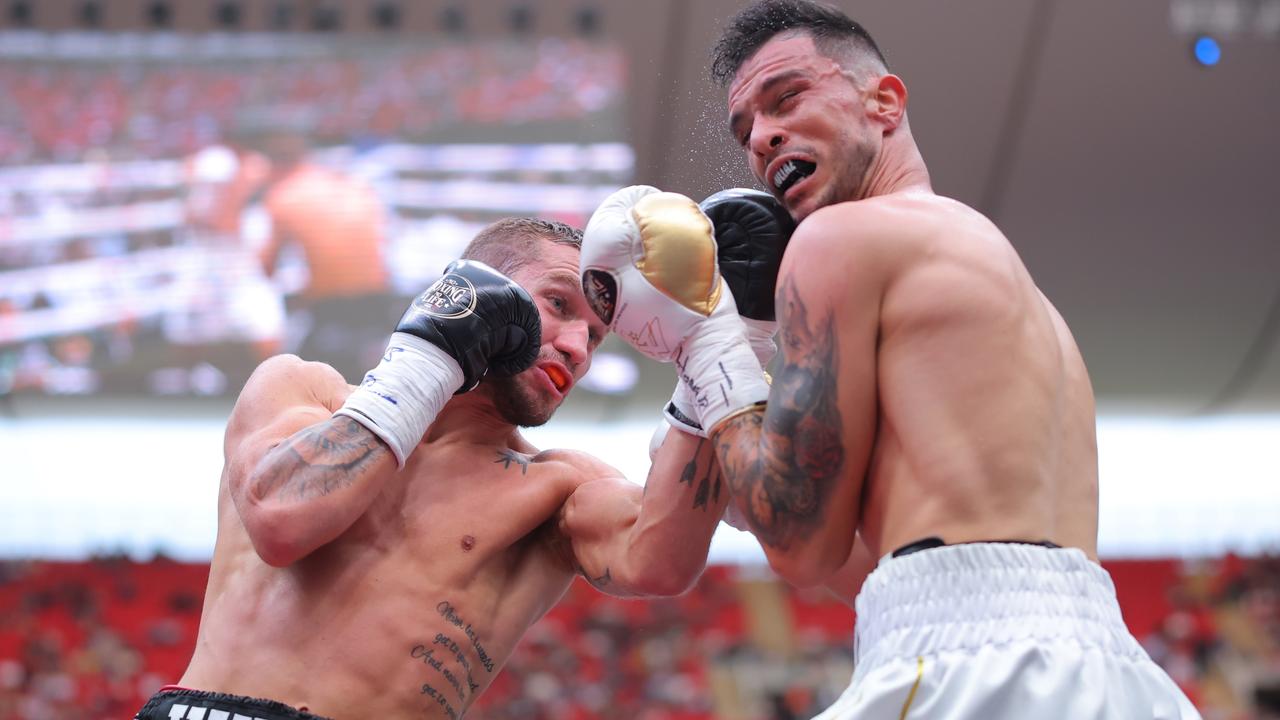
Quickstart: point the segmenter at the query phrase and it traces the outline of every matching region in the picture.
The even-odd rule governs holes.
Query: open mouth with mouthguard
[[[786,161],[777,168],[769,179],[772,186],[780,198],[794,185],[815,172],[816,164],[809,161],[794,158]]]
[[[558,392],[565,393],[572,383],[572,379],[568,374],[561,366],[554,364],[547,364],[539,366],[547,375]]]

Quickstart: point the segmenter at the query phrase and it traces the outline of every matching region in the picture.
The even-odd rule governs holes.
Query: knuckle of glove
[[[784,207],[770,194],[756,190],[736,188],[714,193],[699,204],[714,225],[720,271],[736,298],[739,311],[743,316],[757,320],[775,320],[774,292],[783,254],[795,227],[794,221]]]
[[[517,374],[531,367],[538,356],[541,343],[541,327],[540,316],[533,300],[523,288],[513,283],[507,288],[510,294],[509,309],[510,313],[507,321],[495,329],[495,345],[489,356],[492,370],[496,375],[509,376]]]
[[[536,358],[540,341],[540,320],[536,306],[526,292],[503,274],[480,262],[461,260],[450,264],[443,275],[413,302],[400,321],[397,330],[415,335],[434,344],[452,356],[461,365],[464,381],[459,393],[471,390],[490,369],[507,374],[514,374],[528,367]]]
[[[646,356],[663,362],[674,358],[683,339],[715,309],[720,300],[722,287],[716,262],[715,241],[710,221],[691,199],[674,193],[665,193],[646,185],[621,189],[606,199],[592,216],[584,233],[580,270],[585,294],[595,313],[617,334]]]

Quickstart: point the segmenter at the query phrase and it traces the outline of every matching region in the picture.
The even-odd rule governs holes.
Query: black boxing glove
[[[714,193],[698,205],[712,222],[717,248],[717,262],[721,275],[732,294],[747,331],[747,337],[753,352],[763,368],[767,367],[777,352],[774,336],[776,332],[774,292],[784,250],[795,228],[794,221],[781,203],[768,193],[752,189],[734,188]],[[663,412],[669,424],[691,434],[706,437],[705,430],[696,419],[696,398],[685,382],[679,382]],[[665,437],[667,426],[661,425],[650,441],[651,460]]]
[[[472,390],[488,371],[501,376],[515,375],[531,366],[538,356],[540,342],[540,316],[535,303],[524,289],[501,273],[478,261],[458,260],[448,265],[443,276],[413,302],[399,322],[396,331],[419,337],[446,351],[461,367],[464,379],[458,393]]]
[[[718,250],[718,263],[721,274],[732,292],[740,315],[753,320],[775,321],[774,292],[783,254],[795,227],[795,222],[782,204],[769,193],[750,189],[735,188],[717,192],[701,202],[699,206],[713,223]]]
[[[518,284],[481,262],[462,260],[450,264],[443,276],[413,302],[399,322],[380,364],[366,374],[363,381],[335,414],[347,416],[361,423],[388,444],[401,467],[451,395],[472,390],[486,373],[514,375],[532,366],[540,349],[540,315],[531,297]]]
[[[795,222],[782,204],[769,193],[751,189],[735,188],[718,192],[705,199],[700,206],[713,223],[718,247],[718,264],[722,275],[734,296],[738,310],[748,328],[748,338],[761,365],[767,367],[777,351],[773,338],[776,332],[774,295],[777,279],[784,251],[795,228]]]

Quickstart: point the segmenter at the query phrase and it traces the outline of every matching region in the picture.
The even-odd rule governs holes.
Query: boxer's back
[[[331,717],[455,718],[488,686],[524,631],[559,599],[573,578],[570,566],[552,550],[544,523],[555,514],[580,478],[570,465],[513,449],[444,442],[420,446],[366,513],[340,537],[285,568],[270,567],[259,558],[229,496],[224,478],[219,501],[219,530],[196,650],[181,685],[212,691],[270,698]]]
[[[1009,242],[989,220],[960,203],[928,194],[903,194],[867,200],[910,219],[897,242],[895,270],[887,280],[881,305],[877,361],[879,411],[877,436],[863,490],[862,533],[875,553],[883,554],[925,537],[938,536],[950,543],[980,540],[1048,540],[1096,555],[1097,473],[1092,390],[1078,348],[1059,314],[1038,290]]]
[[[339,297],[381,292],[386,288],[387,280],[383,248],[386,235],[385,211],[377,195],[370,186],[353,178],[314,165],[305,165],[298,168],[271,190],[265,201],[278,235],[298,243],[305,255],[308,266],[308,284],[304,294],[311,298]]]

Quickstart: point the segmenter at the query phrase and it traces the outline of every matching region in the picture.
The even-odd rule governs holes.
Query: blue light
[[[1216,65],[1221,60],[1221,49],[1219,44],[1214,38],[1207,36],[1199,36],[1194,43],[1194,55],[1196,60],[1202,65],[1208,67]]]

